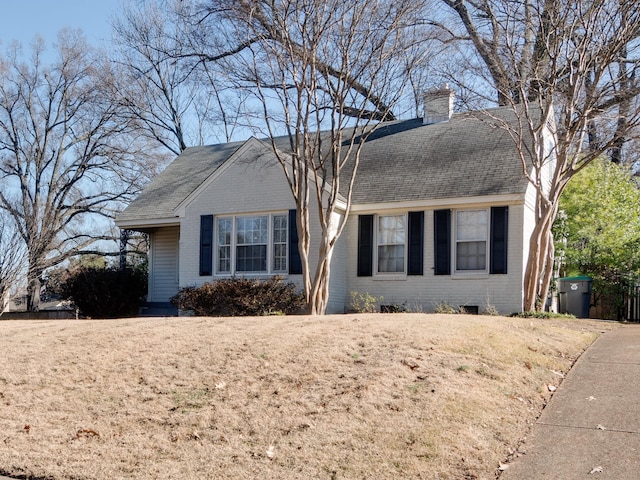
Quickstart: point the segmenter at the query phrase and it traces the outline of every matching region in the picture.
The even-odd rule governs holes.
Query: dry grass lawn
[[[0,321],[0,474],[31,479],[489,479],[494,479],[500,462],[507,462],[549,398],[548,385],[557,384],[578,356],[600,333],[616,324],[583,320],[546,320],[456,315],[391,314],[309,317],[124,319],[120,320]]]

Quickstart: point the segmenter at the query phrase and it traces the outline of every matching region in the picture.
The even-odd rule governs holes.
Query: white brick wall
[[[520,205],[509,205],[508,275],[434,275],[434,241],[433,210],[425,210],[424,255],[424,276],[402,276],[387,280],[382,277],[358,277],[356,261],[357,243],[357,215],[352,215],[349,222],[346,241],[351,254],[347,260],[347,276],[348,290],[362,293],[366,292],[377,297],[384,297],[383,304],[404,304],[410,308],[433,312],[438,304],[445,303],[453,306],[470,305],[477,305],[482,313],[488,304],[496,307],[500,313],[508,314],[522,309],[522,283],[523,273],[522,264],[523,238],[522,231],[524,207]]]
[[[199,276],[200,215],[219,215],[287,212],[295,207],[295,202],[285,178],[280,165],[266,156],[253,155],[249,153],[230,165],[223,174],[208,184],[185,208],[185,216],[181,223],[180,254],[180,286],[197,285],[213,280],[216,276]],[[332,263],[332,275],[329,313],[342,312],[344,307],[345,275],[344,244],[339,242],[334,252]],[[318,240],[320,236],[320,229],[317,219],[317,209],[313,195],[310,204],[312,227],[312,241],[310,265],[313,271],[317,263]],[[294,281],[302,288],[302,275],[284,275],[288,281]]]
[[[346,240],[347,234],[345,230],[334,248],[331,265],[330,293],[329,304],[327,310],[328,313],[344,313],[345,309],[345,304],[348,300],[348,289],[346,273],[349,259]],[[336,214],[333,223],[337,223],[341,217]]]
[[[333,254],[329,312],[341,312],[348,308],[351,290],[384,298],[384,304],[406,304],[409,308],[433,311],[440,302],[454,306],[477,305],[481,312],[490,304],[505,314],[522,310],[522,282],[529,235],[533,218],[531,208],[523,203],[509,205],[508,275],[456,275],[434,276],[433,223],[433,207],[425,208],[424,259],[424,276],[404,276],[388,279],[381,277],[360,277],[356,276],[357,246],[357,214],[352,214],[342,237],[338,242]],[[221,175],[205,185],[191,202],[184,206],[184,217],[181,221],[179,280],[180,286],[196,285],[213,280],[213,276],[199,276],[200,216],[284,212],[296,206],[279,164],[260,156],[248,154],[231,164]],[[312,235],[311,268],[315,269],[317,248],[320,231],[317,221],[317,208],[311,200]],[[301,275],[286,277],[301,286]],[[479,205],[460,205],[456,208],[473,208]],[[420,210],[413,205],[411,211]]]
[[[202,215],[219,215],[285,212],[295,207],[295,203],[279,165],[247,155],[246,159],[242,158],[237,160],[217,178],[216,178],[185,207],[185,216],[181,224],[180,259],[180,285],[184,286],[201,284],[212,280],[212,276],[199,276],[200,219]]]

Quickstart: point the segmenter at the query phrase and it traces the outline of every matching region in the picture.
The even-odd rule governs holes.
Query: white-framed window
[[[261,273],[286,273],[288,265],[288,216],[284,214],[269,214],[267,215],[251,215],[216,217],[216,273],[226,275],[232,274]]]
[[[406,261],[407,217],[403,213],[402,215],[380,215],[376,217],[377,221],[376,236],[377,258],[377,274],[406,273]]]
[[[287,272],[288,248],[288,215],[281,214],[283,215],[272,215],[273,234],[272,236],[273,240],[272,255],[273,260],[272,267],[273,272]]]
[[[486,272],[487,268],[489,227],[489,212],[486,208],[477,210],[461,210],[455,212],[455,244],[454,246],[455,272]]]
[[[231,273],[231,254],[233,230],[233,218],[218,218],[216,227],[217,235],[217,269],[218,273]]]
[[[235,217],[235,243],[236,247],[235,272],[267,272],[268,230],[268,216],[252,216],[250,217]]]

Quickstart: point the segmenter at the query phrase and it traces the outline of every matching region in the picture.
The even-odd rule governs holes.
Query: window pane
[[[404,272],[405,266],[405,249],[406,215],[396,215],[394,216],[378,216],[377,240],[378,264],[377,271],[380,273],[398,273]]]
[[[231,253],[232,223],[232,218],[219,218],[217,221],[217,241],[218,245],[217,254],[217,271],[220,273],[231,273],[231,263],[230,259]]]
[[[287,217],[282,215],[277,215],[273,217],[273,239],[274,243],[282,243],[286,242],[287,238]]]
[[[460,211],[456,213],[456,237],[458,241],[479,240],[486,240],[487,236],[488,214],[487,210],[480,210],[476,211]]]
[[[461,271],[485,271],[487,263],[486,252],[488,233],[488,210],[475,210],[471,211],[460,211],[456,212],[456,270]]]
[[[275,244],[274,248],[273,271],[278,272],[282,272],[287,270],[287,253],[286,244]]]
[[[260,242],[261,243],[267,243],[268,241],[268,217],[264,216],[260,217],[259,226],[260,236],[259,234]]]
[[[218,249],[218,272],[223,273],[229,273],[231,270],[231,262],[230,258],[231,248],[230,246],[220,246]]]
[[[230,218],[221,218],[223,219],[218,219],[217,223],[218,245],[231,245],[231,228],[232,224]]]
[[[236,241],[238,245],[261,244],[265,244],[266,246],[268,233],[267,224],[267,216],[260,216],[258,217],[240,217],[236,218]]]
[[[398,216],[380,216],[378,219],[378,245],[391,244],[404,244],[405,240],[405,227],[406,219],[404,215]]]
[[[378,272],[382,273],[397,272],[404,272],[404,245],[387,245],[378,247]]]
[[[456,270],[486,270],[486,241],[477,242],[457,242]]]
[[[287,253],[288,231],[287,227],[288,221],[288,216],[284,215],[273,215],[273,258],[272,271],[277,272],[287,272]]]
[[[236,271],[241,272],[266,272],[266,245],[252,245],[248,246],[236,246]]]
[[[254,217],[236,217],[236,245],[235,249],[236,255],[235,263],[237,272],[267,272],[267,249],[268,227],[268,216],[256,216]]]

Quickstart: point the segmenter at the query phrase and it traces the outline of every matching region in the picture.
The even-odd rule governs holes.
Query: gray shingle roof
[[[505,194],[521,194],[526,191],[527,181],[522,172],[522,165],[515,148],[515,143],[506,129],[498,126],[502,121],[515,122],[515,116],[509,108],[493,109],[489,115],[476,113],[455,114],[449,122],[423,126],[420,119],[398,122],[379,128],[367,141],[363,147],[360,164],[352,198],[354,204],[381,203],[398,201],[425,200]]]
[[[507,130],[495,125],[503,121],[513,125],[516,120],[513,112],[507,107],[490,110],[489,114],[478,112],[456,114],[447,122],[424,126],[421,119],[392,122],[381,126],[368,138],[362,150],[360,163],[352,197],[353,205],[419,200],[428,200],[506,194],[524,194],[527,185],[513,140]],[[189,148],[176,158],[118,217],[118,221],[149,220],[174,217],[177,206],[242,146],[244,141],[225,144]],[[288,143],[279,138],[278,144],[284,146]]]
[[[245,142],[236,142],[232,143],[188,148],[183,152],[156,177],[144,190],[118,217],[117,221],[146,220],[167,218],[174,217],[177,206],[184,200],[238,149]]]

